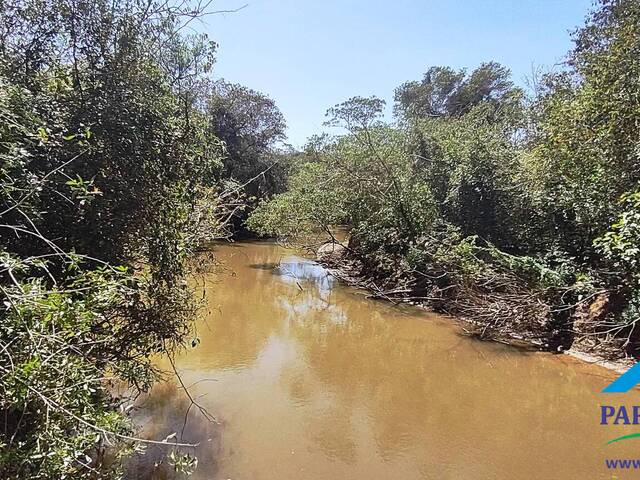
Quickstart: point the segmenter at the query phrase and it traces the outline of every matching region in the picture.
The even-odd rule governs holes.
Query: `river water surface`
[[[321,267],[271,242],[229,244],[216,247],[216,255],[226,268],[205,278],[203,287],[209,310],[198,323],[196,346],[176,357],[176,366],[196,401],[217,417],[218,423],[209,423],[194,406],[184,422],[188,399],[172,382],[157,387],[143,404],[140,416],[146,423],[145,434],[160,439],[174,431],[186,442],[200,442],[195,479],[269,480],[480,479],[591,479],[632,478],[605,470],[604,458],[640,458],[640,439],[604,446],[607,440],[635,430],[599,425],[600,403],[638,403],[639,392],[614,396],[598,393],[614,376],[606,370],[565,356],[526,352],[499,344],[478,342],[463,335],[463,324],[418,309],[366,299],[364,293],[333,280]],[[136,468],[160,479],[166,474],[149,453]]]

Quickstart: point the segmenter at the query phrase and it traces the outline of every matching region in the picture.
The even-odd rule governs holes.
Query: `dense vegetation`
[[[170,355],[192,340],[190,326],[199,305],[187,285],[192,252],[206,241],[244,233],[246,226],[262,234],[296,238],[340,224],[349,225],[348,256],[341,260],[382,297],[420,301],[476,321],[480,335],[525,337],[559,350],[574,345],[615,355],[639,355],[637,322],[640,317],[640,143],[640,5],[634,0],[603,0],[578,32],[564,71],[541,76],[530,93],[514,85],[507,68],[491,61],[470,72],[431,67],[420,80],[405,83],[396,90],[393,124],[381,121],[385,105],[381,99],[355,97],[329,110],[329,124],[343,129],[343,135],[314,137],[302,153],[283,150],[285,120],[272,100],[257,91],[209,77],[217,46],[204,35],[187,33],[190,22],[207,13],[205,4],[156,0],[0,0],[0,293],[0,479],[119,478],[124,455],[143,447],[127,415],[131,396],[148,389],[160,377],[151,360],[156,353]],[[172,438],[162,445],[175,468],[188,472],[195,465],[186,439]],[[121,399],[113,392],[124,384],[132,394]]]
[[[395,123],[382,122],[383,100],[355,97],[329,110],[328,124],[345,128],[346,134],[313,138],[296,164],[287,191],[262,204],[249,220],[250,227],[263,234],[298,237],[338,224],[349,224],[348,263],[380,296],[425,302],[436,308],[464,316],[477,323],[480,335],[525,337],[557,350],[579,345],[583,349],[595,348],[616,355],[639,355],[637,324],[640,310],[640,145],[637,133],[640,112],[640,6],[635,0],[602,0],[574,36],[575,43],[563,71],[536,77],[532,93],[514,86],[507,68],[490,61],[469,73],[444,67],[431,67],[420,81],[406,82],[395,91]]]
[[[1,0],[0,5],[0,284],[3,300],[0,316],[0,477],[4,479],[69,478],[117,478],[121,467],[120,457],[141,445],[126,414],[129,399],[114,396],[115,385],[128,384],[132,394],[149,388],[159,375],[150,359],[156,352],[170,354],[188,339],[197,304],[186,284],[190,252],[204,240],[227,235],[225,224],[245,206],[244,198],[265,192],[247,192],[249,178],[265,167],[285,129],[283,119],[269,98],[238,86],[220,85],[213,89],[207,75],[214,61],[215,44],[202,35],[187,34],[186,25],[207,12],[203,4],[175,3],[151,0],[94,1],[74,0]],[[194,465],[189,449],[168,449],[181,439],[172,439],[166,447],[174,463],[185,471]],[[240,175],[230,169],[240,155],[245,160]],[[232,95],[255,111],[242,112],[233,102]],[[243,115],[258,124],[238,126]]]
[[[204,92],[204,112],[210,124],[210,132],[224,143],[226,151],[223,160],[223,166],[216,177],[221,180],[230,179],[243,186],[242,200],[232,212],[227,230],[228,234],[236,237],[244,232],[247,215],[255,206],[258,199],[270,198],[273,194],[282,192],[285,188],[287,157],[280,148],[286,138],[286,125],[284,117],[273,100],[261,93],[238,84],[233,84],[220,80],[206,85]]]

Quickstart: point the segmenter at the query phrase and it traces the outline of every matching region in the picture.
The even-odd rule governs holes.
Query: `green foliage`
[[[329,125],[344,127],[347,134],[313,143],[304,162],[294,168],[289,191],[260,206],[248,223],[260,233],[294,235],[303,228],[321,230],[340,219],[351,225],[350,253],[362,263],[362,273],[391,286],[408,285],[422,293],[465,292],[447,300],[449,307],[457,303],[460,312],[490,319],[498,311],[508,311],[514,323],[525,328],[538,328],[568,344],[573,340],[572,315],[581,304],[604,292],[611,294],[610,313],[627,319],[637,313],[640,230],[640,146],[637,133],[640,114],[640,6],[634,0],[602,0],[577,33],[566,71],[543,77],[533,98],[526,102],[522,91],[513,85],[508,70],[493,62],[484,64],[470,74],[445,67],[431,67],[420,82],[407,82],[397,89],[395,111],[401,121],[387,126],[379,120],[385,103],[375,98],[355,97],[329,110]],[[531,315],[532,322],[523,320],[523,315]],[[495,319],[492,323],[505,324],[504,319]]]
[[[263,94],[240,85],[220,80],[206,85],[203,90],[204,110],[209,127],[209,131],[224,143],[223,167],[218,173],[219,177],[238,182],[241,186],[247,208],[236,210],[231,218],[233,230],[240,230],[248,210],[254,205],[257,199],[265,199],[284,190],[288,157],[277,150],[285,138],[286,123],[283,116],[272,99]]]
[[[299,231],[322,230],[333,224],[348,222],[356,226],[367,225],[369,230],[392,230],[401,235],[414,235],[418,229],[426,228],[433,222],[433,211],[428,208],[432,201],[431,193],[415,178],[412,162],[406,150],[405,139],[399,132],[376,122],[376,117],[380,112],[380,103],[375,99],[354,98],[329,111],[332,123],[352,130],[351,135],[320,141],[310,147],[291,178],[289,191],[275,197],[270,203],[263,203],[249,219],[248,225],[262,233],[285,233],[289,236]]]
[[[183,25],[201,13],[199,5],[169,6],[162,2],[33,1],[0,2],[0,289],[3,299],[0,321],[0,414],[6,421],[0,427],[0,477],[9,479],[36,478],[118,478],[119,457],[134,447],[133,430],[124,410],[126,399],[116,399],[113,386],[125,384],[134,392],[148,389],[157,376],[149,358],[180,347],[188,332],[197,307],[185,280],[188,270],[187,260],[200,234],[194,215],[206,192],[220,195],[216,176],[221,166],[222,149],[196,96],[212,62],[215,45],[202,36],[181,35]],[[188,470],[196,465],[175,451],[176,464]]]
[[[464,236],[478,235],[505,248],[517,250],[521,242],[520,228],[511,226],[514,215],[524,214],[522,204],[508,192],[520,187],[516,175],[520,150],[513,141],[516,125],[507,121],[495,122],[485,105],[478,105],[465,116],[458,118],[432,119],[416,122],[411,132],[411,148],[422,180],[433,194],[445,222],[459,226]]]
[[[494,114],[498,117],[519,108],[519,103],[523,94],[521,90],[515,87],[510,78],[510,73],[508,69],[495,62],[489,62],[481,65],[469,75],[463,70],[456,71],[448,67],[431,67],[424,75],[422,80],[407,82],[395,90],[395,113],[406,119],[417,119],[447,117],[458,117],[467,113],[477,105],[484,104],[491,107]]]
[[[574,34],[576,45],[569,57],[571,72],[545,78],[545,89],[534,108],[538,121],[532,136],[532,145],[535,158],[532,174],[536,179],[539,208],[545,211],[549,229],[554,229],[564,248],[581,257],[594,256],[593,240],[604,233],[617,215],[617,200],[623,194],[637,190],[640,179],[637,119],[640,114],[640,59],[637,53],[640,45],[640,9],[634,0],[601,1],[599,7],[588,17],[586,26]]]
[[[612,225],[609,231],[595,241],[596,247],[601,251],[608,262],[618,273],[620,285],[626,290],[629,297],[629,302],[619,318],[621,324],[635,327],[636,322],[640,320],[640,191],[623,195],[620,202],[622,210],[617,222]]]
[[[614,266],[624,272],[632,272],[636,276],[640,274],[640,192],[629,194],[622,195],[621,202],[623,211],[618,220],[604,236],[596,240],[596,245],[600,247],[606,257],[613,262]]]
[[[326,165],[319,163],[311,162],[303,165],[292,180],[289,190],[284,193],[275,195],[269,202],[262,202],[249,218],[247,222],[247,226],[262,235],[274,235],[290,238],[298,238],[307,236],[323,226],[345,223],[347,217],[343,209],[342,200],[332,189],[325,188],[316,181],[327,175]]]
[[[622,313],[619,323],[622,325],[629,326],[632,328],[634,328],[640,320],[640,289],[636,289],[633,294],[628,304]]]
[[[383,105],[376,99],[354,98],[330,110],[330,124],[346,128],[351,133],[310,146],[306,163],[302,162],[290,180],[290,190],[270,203],[263,204],[249,220],[249,225],[262,233],[281,233],[286,220],[288,236],[303,225],[323,228],[342,219],[354,225],[354,232],[373,249],[382,248],[385,243],[393,244],[392,237],[396,236],[409,243],[445,224],[458,224],[464,234],[481,234],[490,239],[499,238],[507,246],[514,241],[503,231],[496,231],[497,223],[511,214],[512,206],[496,186],[514,185],[513,172],[516,149],[511,140],[513,129],[487,119],[487,111],[480,105],[462,118],[423,120],[405,130],[383,125],[377,120]]]
[[[325,124],[329,126],[345,127],[350,131],[363,130],[369,127],[381,116],[385,106],[385,101],[375,97],[354,97],[330,109],[326,112],[329,119]]]
[[[0,470],[5,478],[88,478],[93,475],[87,465],[98,466],[113,435],[128,435],[133,431],[129,422],[111,408],[110,386],[118,379],[132,380],[141,385],[151,385],[153,373],[143,352],[147,341],[130,336],[132,326],[124,315],[123,302],[137,302],[138,281],[122,270],[103,268],[93,271],[82,271],[77,263],[70,261],[68,268],[79,271],[70,280],[67,290],[49,286],[37,273],[47,267],[43,262],[39,267],[32,262],[22,262],[4,253],[2,259],[1,270],[17,277],[17,284],[3,289],[5,297],[0,333],[3,354],[0,358],[0,370],[2,374],[0,408],[6,419],[0,446]]]

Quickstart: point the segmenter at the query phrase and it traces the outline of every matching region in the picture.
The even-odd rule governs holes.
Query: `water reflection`
[[[218,256],[227,263],[228,271],[208,280],[204,288],[211,312],[199,323],[200,345],[177,360],[185,384],[212,377],[218,381],[197,383],[191,391],[226,424],[215,429],[222,439],[204,443],[205,467],[196,472],[195,478],[310,479],[455,479],[610,478],[602,465],[604,455],[633,455],[633,445],[616,446],[615,454],[602,449],[605,441],[623,430],[603,431],[597,423],[599,392],[609,376],[599,369],[564,358],[523,352],[497,344],[479,343],[462,336],[453,321],[416,310],[364,299],[362,293],[336,283],[318,264],[292,256],[291,252],[268,243],[250,243],[218,248]],[[168,399],[149,409],[160,436],[176,427],[179,391],[159,393]],[[203,422],[195,420],[186,430],[195,437],[211,435],[200,431]]]
[[[253,264],[249,267],[268,271],[281,278],[284,282],[295,284],[300,290],[304,290],[301,283],[310,283],[315,290],[314,294],[324,297],[330,293],[336,281],[335,277],[331,276],[323,267],[316,262],[298,257],[288,256],[282,259],[278,262],[271,263]]]
[[[188,453],[197,455],[201,478],[216,478],[223,426],[219,423],[212,423],[196,408],[174,383],[170,382],[156,386],[152,393],[138,400],[135,415],[137,423],[144,426],[141,432],[141,437],[161,440],[174,435],[167,443],[175,442],[197,444],[196,449],[186,449]],[[135,453],[127,463],[124,477],[130,479],[165,480],[181,478],[170,463],[166,453],[171,451],[171,447],[150,444],[141,452]]]

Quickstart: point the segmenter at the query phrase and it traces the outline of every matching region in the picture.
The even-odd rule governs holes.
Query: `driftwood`
[[[409,271],[393,278],[378,277],[366,271],[362,262],[345,250],[340,256],[319,256],[318,261],[326,267],[331,275],[353,286],[367,290],[366,297],[386,300],[395,304],[404,303],[416,304],[433,311],[452,315],[466,322],[469,326],[463,329],[467,334],[482,339],[520,345],[524,342],[541,349],[557,352],[574,348],[609,359],[623,357],[624,347],[634,341],[634,335],[640,336],[640,330],[636,325],[624,326],[608,323],[595,315],[593,305],[603,301],[601,296],[609,292],[602,290],[571,303],[554,305],[544,296],[544,292],[534,291],[521,279],[510,272],[501,272],[486,278],[467,279],[452,267],[450,271],[441,271],[442,266],[432,272]],[[579,312],[591,309],[591,317],[582,316],[578,329],[573,327]],[[556,295],[563,299],[571,295]]]

